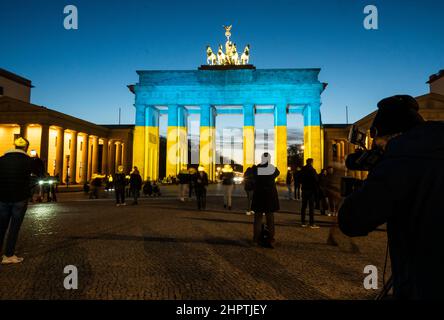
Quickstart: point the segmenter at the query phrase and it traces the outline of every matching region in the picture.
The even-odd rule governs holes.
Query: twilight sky
[[[222,24],[233,24],[232,38],[242,49],[247,43],[251,44],[251,63],[258,68],[322,68],[319,80],[330,83],[322,98],[322,115],[324,124],[345,122],[345,105],[349,106],[350,121],[354,121],[374,110],[377,102],[384,97],[395,94],[405,93],[417,96],[428,92],[428,76],[444,68],[444,20],[441,15],[444,10],[444,1],[438,0],[413,1],[409,0],[332,0],[288,1],[280,0],[204,1],[132,0],[44,0],[0,0],[0,66],[34,81],[32,102],[100,124],[118,122],[118,108],[122,107],[122,123],[134,123],[133,96],[125,85],[137,82],[136,70],[151,69],[195,69],[205,62],[205,48],[208,43],[214,48],[225,40]],[[79,30],[65,30],[63,26],[63,7],[68,4],[75,4],[79,12]],[[363,28],[364,7],[369,4],[375,4],[379,11],[379,30],[369,31]],[[240,115],[234,122],[220,119],[221,124],[240,126],[242,122]],[[261,126],[272,126],[272,119],[261,119]],[[291,122],[290,126],[300,126],[300,120]]]

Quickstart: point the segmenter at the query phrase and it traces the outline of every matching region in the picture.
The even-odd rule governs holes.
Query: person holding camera
[[[444,299],[444,282],[441,265],[444,260],[444,252],[442,248],[442,229],[444,225],[444,203],[442,199],[444,192],[444,123],[440,122],[425,121],[418,112],[420,106],[412,96],[399,95],[384,99],[378,103],[378,110],[370,130],[373,140],[373,148],[364,155],[361,151],[358,156],[351,154],[347,160],[347,167],[369,167],[368,179],[342,202],[338,215],[339,227],[344,234],[352,237],[364,236],[386,222],[392,273],[393,295],[395,299]]]

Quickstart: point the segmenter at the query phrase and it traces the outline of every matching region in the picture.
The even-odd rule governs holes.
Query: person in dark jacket
[[[313,167],[313,159],[310,158],[306,160],[306,166],[304,166],[300,172],[300,177],[299,175],[301,185],[302,197],[301,220],[301,227],[307,227],[306,222],[306,209],[308,204],[309,210],[309,222],[311,228],[320,228],[315,225],[314,218],[314,206],[317,193],[318,189],[318,176],[316,171]]]
[[[118,171],[119,172],[115,173],[113,180],[115,189],[116,202],[116,206],[126,206],[125,197],[126,177],[124,173],[124,169],[123,165],[118,167]]]
[[[267,226],[270,233],[271,243],[273,243],[275,238],[274,213],[280,210],[279,200],[275,180],[280,174],[279,170],[271,164],[271,157],[269,153],[264,153],[262,156],[261,163],[253,168],[254,180],[255,180],[252,204],[252,209],[254,212],[253,242],[258,243],[262,227],[263,213],[266,216]]]
[[[31,174],[39,174],[33,171],[32,161],[26,152],[30,143],[23,137],[19,137],[14,140],[15,149],[6,152],[0,159],[0,252],[2,252],[6,233],[8,234],[5,248],[1,263],[4,264],[14,264],[23,262],[23,258],[15,256],[15,248],[19,233],[27,208],[28,201],[30,197],[31,181]]]
[[[208,176],[206,172],[204,171],[204,167],[200,166],[197,173],[193,175],[194,181],[194,185],[197,201],[198,210],[202,210],[201,209],[205,210],[206,208],[206,195],[208,183]]]
[[[243,179],[244,185],[244,189],[247,195],[247,208],[246,215],[250,215],[255,213],[251,210],[255,183],[254,176],[255,168],[255,164],[254,166],[247,168],[244,174],[244,181]]]
[[[153,193],[153,188],[151,182],[148,180],[147,180],[144,185],[143,188],[143,192],[145,196],[147,196],[151,197]]]
[[[301,191],[300,174],[301,168],[299,167],[297,167],[293,174],[294,190],[294,194],[295,200],[301,200]]]
[[[181,171],[179,173],[177,177],[179,181],[179,197],[180,201],[184,202],[187,194],[189,195],[189,191],[188,191],[190,180],[190,176],[189,172],[186,167],[183,167]]]
[[[138,203],[138,198],[140,194],[140,191],[142,187],[142,179],[137,167],[136,168],[135,166],[133,171],[130,175],[130,181],[129,181],[131,193],[132,194],[134,199],[133,204],[133,205],[137,205]]]
[[[374,139],[374,145],[384,150],[382,157],[370,171],[362,187],[346,198],[339,210],[338,221],[340,229],[348,236],[364,236],[386,222],[393,283],[393,294],[395,299],[444,299],[444,279],[442,275],[442,263],[444,256],[442,233],[444,222],[444,203],[443,199],[444,185],[444,122],[425,122],[418,112],[419,107],[415,99],[409,96],[395,96],[382,100],[378,105],[378,111],[371,128],[371,135]]]
[[[99,197],[99,191],[101,187],[102,183],[102,179],[98,176],[97,175],[93,175],[93,176],[90,183],[91,187],[87,189],[89,189],[89,199],[98,199]]]
[[[223,188],[224,192],[224,208],[228,208],[230,211],[232,207],[232,194],[234,187],[234,179],[235,175],[232,167],[228,164],[227,164],[223,166],[222,173],[220,177],[222,181]]]

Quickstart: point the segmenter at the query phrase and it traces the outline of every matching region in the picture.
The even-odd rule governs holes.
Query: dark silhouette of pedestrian
[[[206,198],[208,182],[208,176],[203,167],[199,167],[197,172],[194,176],[194,184],[197,201],[198,210],[205,210],[206,208]]]
[[[306,165],[302,169],[299,176],[301,185],[302,197],[301,219],[301,223],[302,227],[307,227],[306,222],[306,209],[308,204],[309,210],[309,223],[311,228],[320,228],[315,225],[314,218],[314,207],[319,186],[318,185],[318,176],[316,171],[313,167],[313,159],[310,158],[306,160]]]
[[[225,164],[222,170],[222,173],[220,177],[221,178],[224,192],[224,208],[228,208],[230,211],[232,207],[232,194],[234,187],[234,176],[235,178],[234,172],[230,164]]]
[[[118,166],[118,171],[114,176],[113,180],[115,189],[116,202],[116,206],[126,206],[125,197],[126,177],[124,173],[124,169],[123,166]]]
[[[299,167],[297,167],[293,174],[294,192],[295,201],[296,200],[301,200],[301,189],[300,176],[301,168]]]
[[[0,252],[3,251],[3,242],[7,233],[5,249],[1,264],[12,264],[21,263],[24,259],[15,255],[15,248],[21,226],[27,209],[28,201],[30,197],[31,174],[36,175],[40,173],[33,171],[32,159],[26,153],[29,143],[26,139],[19,137],[14,140],[15,149],[7,151],[0,159]]]
[[[243,179],[244,185],[244,189],[247,195],[247,208],[246,215],[250,215],[255,213],[251,209],[254,191],[255,181],[255,179],[254,175],[256,168],[255,164],[254,166],[247,168],[244,174],[244,181]]]
[[[147,196],[151,197],[153,193],[153,188],[151,182],[148,180],[147,180],[144,185],[143,188],[143,192],[145,196]]]
[[[140,194],[140,191],[142,187],[142,179],[137,167],[136,168],[135,166],[133,171],[130,175],[130,179],[129,181],[131,193],[133,196],[133,205],[137,205],[138,203],[138,198]]]
[[[272,247],[275,237],[274,212],[278,212],[280,208],[278,195],[275,180],[280,174],[279,170],[271,164],[271,157],[269,153],[264,153],[262,156],[261,162],[262,163],[253,168],[255,184],[254,185],[254,189],[252,205],[252,209],[254,212],[254,219],[253,242],[260,244],[260,240],[263,216],[265,213],[266,219],[266,224],[269,232],[270,240],[268,246]]]

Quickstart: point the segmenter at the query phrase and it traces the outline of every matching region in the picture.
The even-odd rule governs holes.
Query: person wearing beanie
[[[381,159],[370,169],[368,176],[361,187],[346,198],[339,210],[338,223],[342,232],[352,237],[365,235],[386,223],[392,274],[393,297],[397,299],[444,299],[444,279],[441,274],[441,263],[444,259],[442,244],[441,229],[444,224],[444,204],[442,200],[444,189],[444,122],[424,121],[419,112],[419,105],[413,97],[405,95],[397,95],[381,100],[378,104],[378,110],[370,130],[374,146],[382,151]],[[382,270],[382,265],[377,269]]]
[[[0,252],[5,252],[2,257],[1,264],[15,264],[23,262],[23,258],[15,256],[15,248],[19,233],[27,208],[28,201],[30,196],[30,191],[32,168],[32,161],[26,152],[30,143],[24,137],[17,137],[14,141],[15,148],[8,151],[0,158]],[[3,251],[3,243],[7,234],[5,246],[5,250]]]

